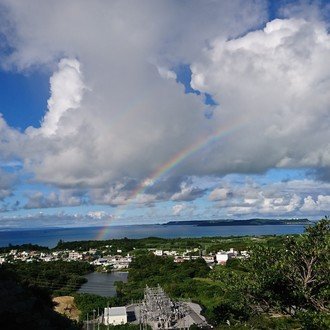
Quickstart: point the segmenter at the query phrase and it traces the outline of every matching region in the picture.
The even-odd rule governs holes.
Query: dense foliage
[[[305,329],[330,329],[330,284],[329,271],[330,267],[329,248],[330,238],[329,221],[325,218],[314,226],[308,227],[303,235],[287,238],[282,245],[276,248],[263,245],[255,245],[250,251],[250,258],[242,263],[236,262],[225,267],[218,266],[211,272],[210,277],[221,286],[221,299],[218,305],[207,311],[209,318],[215,323],[231,322],[231,324],[243,324],[248,321],[255,320],[261,315],[266,316],[283,316],[277,321],[287,325],[290,322],[297,322]],[[270,320],[274,322],[274,317]]]
[[[281,236],[239,237],[230,236],[232,237],[213,237],[191,238],[181,238],[169,239],[153,237],[138,239],[130,239],[126,238],[120,239],[115,239],[99,241],[94,240],[88,241],[83,241],[63,242],[61,239],[53,250],[65,250],[63,249],[82,251],[87,251],[90,249],[97,249],[101,255],[103,251],[108,254],[116,254],[117,250],[121,250],[124,255],[128,253],[136,255],[139,254],[144,254],[150,249],[174,250],[183,252],[187,250],[196,249],[195,255],[198,255],[202,250],[206,253],[214,253],[220,250],[227,250],[233,246],[238,250],[248,250],[254,243],[269,245],[276,247],[282,245],[284,238]]]
[[[48,247],[40,246],[36,244],[32,244],[28,243],[30,244],[14,245],[10,244],[6,247],[0,247],[0,253],[7,253],[11,251],[11,250],[24,251],[35,251],[48,252],[50,249]]]
[[[294,237],[288,237],[280,249],[275,249],[271,247],[261,246],[257,246],[251,251],[251,255],[247,263],[249,271],[249,281],[251,282],[246,284],[245,293],[251,297],[251,302],[258,306],[262,311],[269,312],[278,312],[301,318],[302,322],[309,324],[308,328],[312,329],[313,321],[316,329],[330,328],[330,320],[329,316],[330,308],[330,259],[329,255],[330,239],[330,221],[326,219],[320,221],[314,226],[307,227],[304,234]]]
[[[231,328],[238,329],[330,329],[329,304],[330,299],[329,274],[330,265],[329,250],[330,239],[329,220],[323,219],[313,226],[306,227],[305,234],[285,237],[270,236],[266,237],[248,237],[172,239],[150,238],[135,240],[126,238],[119,240],[76,242],[59,242],[57,249],[87,250],[91,248],[98,249],[100,253],[116,253],[119,248],[124,253],[130,252],[135,255],[129,270],[128,283],[117,282],[117,298],[107,298],[86,294],[75,294],[76,305],[82,311],[81,319],[85,320],[87,315],[105,307],[123,305],[142,298],[145,285],[155,286],[159,283],[173,299],[190,299],[199,303],[203,308],[203,312],[209,322],[219,329]],[[59,261],[46,263],[42,262],[7,264],[1,268],[13,272],[23,287],[30,292],[37,292],[39,299],[46,299],[49,308],[48,294],[67,294],[79,287],[84,280],[81,276],[93,269],[88,263]],[[189,251],[191,255],[198,255],[200,251],[213,252],[220,250],[227,250],[233,247],[237,250],[248,250],[250,257],[243,260],[233,259],[228,261],[226,266],[216,265],[211,271],[202,258],[175,263],[172,257],[158,257],[147,250],[154,248],[165,250]]]
[[[16,277],[15,273],[6,271],[0,266],[0,329],[7,329],[46,330],[70,330],[79,329],[76,323],[75,323],[53,311],[53,306],[50,296],[42,289],[35,287],[31,287],[29,288],[24,285],[20,284]]]
[[[91,319],[93,315],[94,310],[95,315],[102,313],[104,308],[108,306],[110,307],[120,305],[121,302],[115,297],[103,297],[98,295],[83,293],[77,293],[73,295],[75,303],[77,307],[81,312],[80,317],[80,321],[86,321],[87,319]]]
[[[3,264],[3,269],[8,270],[16,274],[19,281],[23,284],[29,287],[37,287],[46,290],[48,293],[56,295],[64,295],[69,294],[77,290],[86,280],[83,275],[94,270],[93,266],[88,263],[75,261],[70,262],[60,261],[53,261],[51,262],[17,262],[13,264]]]
[[[168,258],[159,257],[152,254],[144,254],[136,257],[131,264],[127,284],[118,283],[117,288],[118,297],[126,301],[142,299],[143,295],[143,292],[146,285],[151,286],[156,286],[160,284],[170,296],[177,298],[182,297],[189,297],[186,293],[194,289],[193,279],[196,277],[206,277],[210,270],[203,259],[200,259],[185,261],[181,263],[174,263],[173,259],[168,257]]]
[[[202,259],[186,261],[180,264],[175,264],[172,258],[157,257],[151,254],[142,254],[136,257],[132,263],[127,284],[120,283],[117,288],[118,292],[118,298],[123,303],[141,298],[145,285],[153,286],[160,284],[172,298],[189,298],[201,304],[204,308],[204,313],[208,320],[219,328],[224,328],[230,324],[231,328],[242,329],[290,329],[294,328],[315,329],[325,329],[330,328],[329,309],[329,221],[325,219],[319,222],[315,226],[307,227],[305,234],[283,238],[270,240],[270,244],[264,244],[263,240],[255,239],[249,250],[250,258],[246,260],[231,260],[224,266],[219,265],[210,271]]]

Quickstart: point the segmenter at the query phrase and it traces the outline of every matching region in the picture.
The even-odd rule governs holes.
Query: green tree
[[[266,246],[257,246],[252,249],[250,258],[248,263],[251,279],[251,283],[249,291],[254,301],[262,310],[267,311],[275,309],[294,315],[298,310],[308,310],[322,312],[329,312],[329,271],[330,267],[329,258],[329,242],[330,238],[329,223],[329,219],[323,219],[314,225],[306,228],[305,233],[297,237],[288,237],[280,249]]]
[[[306,233],[297,238],[289,238],[286,243],[285,246],[287,252],[285,256],[284,274],[292,291],[295,298],[295,302],[301,307],[305,309],[310,309],[321,312],[329,311],[329,307],[330,289],[329,285],[330,281],[330,260],[329,256],[330,238],[330,221],[325,219],[318,222],[315,226],[311,226],[306,229]]]

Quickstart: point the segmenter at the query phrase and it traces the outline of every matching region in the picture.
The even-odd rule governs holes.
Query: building
[[[225,252],[223,251],[219,251],[216,255],[216,260],[218,264],[226,264],[227,260],[229,259],[236,258],[238,254],[232,247],[230,250]]]
[[[82,258],[82,254],[79,253],[75,251],[70,251],[72,252],[69,252],[68,258],[71,260],[81,260]]]
[[[126,324],[127,322],[127,316],[126,307],[124,306],[122,307],[108,307],[104,308],[104,322],[102,322],[106,325],[117,325]]]
[[[225,252],[218,252],[216,255],[216,260],[218,264],[226,264],[226,263],[228,259],[228,254]]]

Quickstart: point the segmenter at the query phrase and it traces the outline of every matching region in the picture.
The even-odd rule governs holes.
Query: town
[[[199,304],[184,300],[172,300],[159,285],[155,287],[150,287],[146,286],[143,299],[138,301],[129,303],[123,306],[104,307],[102,311],[90,311],[83,321],[87,330],[100,324],[114,326],[128,323],[134,325],[138,325],[144,329],[150,327],[153,329],[167,329],[188,328],[195,324],[200,327],[210,328],[210,326],[203,315],[201,314],[202,308]],[[130,265],[134,257],[136,249],[134,246],[131,252],[125,252],[119,248],[114,249],[112,245],[105,245],[101,248],[94,248],[74,250],[66,249],[60,249],[45,251],[25,249],[12,249],[6,252],[0,253],[0,264],[31,263],[49,263],[58,261],[67,262],[82,262],[89,263],[97,272],[112,272],[129,270]],[[212,269],[217,265],[226,265],[227,261],[233,259],[245,259],[249,257],[248,252],[244,250],[240,251],[231,248],[227,251],[220,250],[215,253],[207,253],[199,248],[185,249],[169,249],[165,250],[154,247],[146,249],[147,255],[152,255],[158,258],[171,258],[175,264],[180,264],[192,260],[203,259],[208,268]],[[110,251],[116,252],[110,255]]]
[[[116,249],[116,254],[112,255],[108,254],[108,250],[106,250],[112,246],[106,245],[105,250],[99,251],[96,249],[90,249],[85,251],[67,250],[69,249],[45,252],[34,250],[26,250],[20,251],[16,249],[13,249],[8,252],[0,254],[0,264],[7,263],[12,263],[20,261],[25,262],[48,262],[61,260],[64,261],[83,261],[88,262],[92,265],[97,266],[99,271],[113,271],[127,269],[132,260],[132,254],[128,253],[125,255],[121,249]],[[157,256],[164,257],[172,257],[175,263],[179,263],[188,260],[203,258],[211,269],[216,264],[226,265],[227,260],[236,258],[239,259],[244,259],[248,257],[248,252],[244,250],[242,251],[237,251],[233,248],[231,248],[227,251],[219,251],[215,254],[209,253],[205,255],[202,251],[197,248],[191,249],[186,249],[185,251],[169,250],[162,250],[154,248],[150,248],[147,250]]]
[[[56,246],[51,248],[27,244],[20,246],[9,245],[0,249],[1,266],[3,289],[9,294],[2,296],[9,312],[18,305],[11,303],[14,295],[18,303],[29,294],[39,300],[38,307],[47,301],[48,313],[56,313],[56,319],[64,315],[60,322],[64,322],[79,329],[90,329],[122,326],[132,330],[147,329],[211,328],[224,329],[232,324],[243,325],[247,322],[248,327],[258,329],[260,324],[267,324],[267,328],[281,328],[294,329],[325,329],[328,321],[328,261],[329,219],[323,219],[314,226],[307,226],[303,235],[182,238],[168,239],[153,237],[138,239],[125,238],[102,241],[86,241],[64,242],[60,240]],[[318,267],[317,273],[313,270],[314,281],[308,285],[316,295],[297,298],[305,287],[297,279],[308,281],[308,273],[301,267],[302,263]],[[91,285],[95,292],[79,291],[90,276],[105,277],[107,282]],[[113,295],[103,295],[112,276]],[[313,320],[316,310],[321,319]],[[125,280],[118,276],[122,273],[128,274]],[[312,321],[317,327],[309,327]],[[8,312],[4,317],[10,317]]]

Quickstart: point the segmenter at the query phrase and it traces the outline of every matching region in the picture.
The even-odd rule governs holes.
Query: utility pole
[[[143,302],[139,302],[139,330],[142,330],[141,315],[141,303]]]
[[[108,302],[108,306],[107,309],[108,307],[107,312],[107,318],[108,316],[107,325],[107,329],[109,330],[109,300]]]
[[[99,306],[98,308],[98,330],[100,329],[100,319],[99,310]]]

